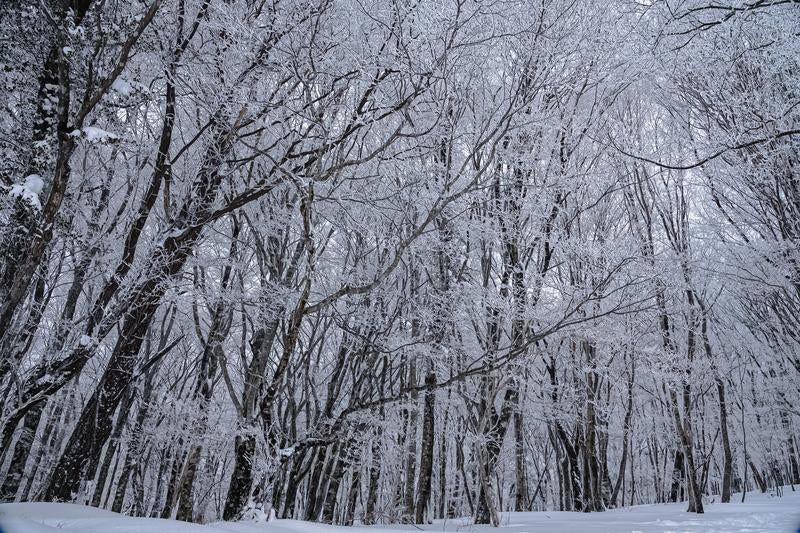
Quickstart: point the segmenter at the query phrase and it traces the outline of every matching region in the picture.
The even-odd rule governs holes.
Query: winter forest
[[[421,524],[454,516],[496,526],[507,511],[578,511],[598,513],[630,505],[677,502],[694,514],[739,492],[767,493],[800,480],[800,3],[783,0],[2,0],[0,20],[0,500],[74,502],[131,515],[204,523],[274,516],[339,525]]]

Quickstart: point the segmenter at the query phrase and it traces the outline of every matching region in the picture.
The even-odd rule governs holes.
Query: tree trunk
[[[27,501],[31,500],[31,491],[36,475],[42,464],[45,453],[51,450],[53,431],[56,427],[58,417],[55,414],[56,409],[62,405],[61,402],[56,402],[53,408],[49,409],[49,413],[46,419],[45,425],[36,455],[31,466],[31,470],[28,475],[20,497],[20,501]]]
[[[490,487],[495,468],[503,442],[507,434],[512,416],[518,401],[518,392],[514,385],[509,385],[505,392],[499,415],[492,407],[488,415],[487,426],[484,430],[486,445],[479,448],[484,456],[484,462],[478,465],[480,480],[480,488],[475,517],[475,524],[496,524],[497,510],[491,499]]]
[[[672,479],[669,502],[677,502],[682,500],[681,490],[683,481],[685,477],[685,466],[681,449],[676,449],[674,456]]]
[[[420,463],[419,479],[417,488],[418,494],[416,504],[415,524],[425,524],[425,514],[431,495],[434,443],[434,411],[436,375],[430,368],[425,378],[426,390],[424,400],[422,436],[422,445]]]
[[[106,481],[111,464],[114,457],[119,449],[119,440],[122,434],[133,398],[133,392],[132,387],[125,399],[120,405],[118,411],[114,429],[109,441],[103,460],[97,475],[97,480],[91,502],[92,507],[100,507]]]
[[[409,522],[414,519],[415,515],[414,510],[414,486],[416,477],[417,433],[417,424],[416,393],[411,396],[412,408],[407,411],[407,431],[405,457],[404,513],[404,522]],[[416,373],[416,364],[412,360],[409,365],[408,376],[408,382],[409,386],[416,386],[417,382]]]
[[[354,522],[355,508],[359,491],[360,477],[358,469],[354,469],[351,475],[351,481],[346,504],[346,508],[343,520],[343,525],[348,526],[352,526]]]
[[[691,434],[689,414],[687,412],[682,421],[679,409],[676,390],[670,389],[670,396],[672,403],[673,417],[677,427],[684,457],[686,469],[686,476],[689,500],[688,512],[692,512],[700,514],[704,512],[701,493],[697,479],[697,472],[694,460],[693,440]]]
[[[0,491],[0,502],[11,502],[15,501],[27,461],[28,455],[32,448],[36,433],[46,401],[41,401],[24,416],[23,424],[13,448],[11,458],[10,464]],[[40,446],[44,446],[43,442]]]
[[[45,499],[49,501],[71,501],[77,492],[89,466],[98,464],[100,454],[113,429],[112,417],[132,381],[139,352],[147,329],[157,309],[166,286],[160,278],[153,278],[142,285],[139,293],[144,299],[134,303],[126,318],[110,360],[98,387],[87,403],[60,459],[45,494]],[[181,266],[186,257],[184,252],[174,268]]]
[[[253,483],[251,462],[254,456],[255,448],[255,437],[251,435],[237,435],[235,447],[235,462],[234,469],[226,499],[223,515],[223,520],[232,521],[238,518],[241,512],[245,507],[250,495]]]
[[[529,511],[528,502],[527,472],[525,458],[524,427],[522,412],[514,412],[515,447],[515,510],[519,512]]]
[[[132,471],[140,460],[144,447],[143,434],[143,428],[149,412],[150,403],[153,387],[152,380],[158,366],[152,368],[146,373],[142,389],[142,396],[139,408],[134,425],[131,431],[131,437],[125,457],[122,472],[118,481],[112,505],[112,511],[117,512],[121,512],[125,498],[127,487]]]
[[[635,376],[634,360],[631,357],[630,364],[630,373],[628,379],[628,387],[626,407],[626,411],[623,423],[623,444],[620,465],[611,498],[612,505],[616,506],[618,500],[619,492],[624,480],[626,464],[629,453],[630,429],[633,410],[633,387]],[[624,494],[623,492],[622,504],[624,505]]]
[[[376,508],[378,497],[378,486],[380,475],[380,467],[381,451],[380,440],[382,435],[382,431],[379,426],[371,444],[371,458],[369,466],[369,477],[364,517],[363,521],[364,525],[374,525],[376,522]]]
[[[733,458],[728,430],[727,408],[727,404],[725,396],[725,388],[724,383],[721,378],[717,377],[716,382],[719,401],[719,411],[724,460],[723,461],[723,476],[721,500],[722,503],[729,503],[731,498],[731,493]]]
[[[222,339],[227,332],[226,328],[221,325],[219,329],[212,326],[212,330],[209,334],[209,340],[205,348],[197,381],[195,399],[198,405],[200,419],[196,430],[199,439],[206,434],[208,421],[208,408],[213,392],[213,383],[216,372],[217,360],[221,358],[221,345]],[[179,486],[177,520],[193,521],[193,488],[198,466],[202,455],[202,446],[201,442],[195,442],[191,447],[185,462]],[[221,315],[224,311],[220,306],[213,322],[216,326],[222,319]]]
[[[759,487],[761,493],[766,493],[768,489],[767,483],[761,473],[752,460],[748,460],[748,462],[754,477]]]
[[[448,413],[446,409],[443,419],[443,429],[440,440],[439,463],[439,498],[437,516],[434,518],[445,518],[447,514],[447,467],[448,463],[447,459]],[[449,390],[448,395],[449,398]]]
[[[334,463],[334,467],[327,478],[328,482],[323,503],[321,521],[328,524],[333,524],[334,520],[338,494],[344,472],[348,462],[347,457],[350,452],[350,446],[344,443]]]

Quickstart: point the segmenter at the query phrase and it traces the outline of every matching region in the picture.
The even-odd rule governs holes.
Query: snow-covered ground
[[[572,533],[633,532],[649,533],[656,532],[800,532],[800,489],[794,493],[788,486],[782,497],[749,493],[743,505],[737,498],[730,504],[708,503],[705,515],[691,515],[685,512],[686,504],[647,505],[590,514],[561,512],[514,513],[504,514],[499,533],[567,532]],[[468,519],[439,522],[425,526],[359,527],[347,528],[290,520],[278,520],[268,523],[217,523],[204,525],[149,518],[133,518],[94,508],[69,504],[39,503],[0,504],[0,533],[50,533],[57,531],[91,533],[391,533],[422,530],[459,532],[486,531],[492,528],[471,525]]]

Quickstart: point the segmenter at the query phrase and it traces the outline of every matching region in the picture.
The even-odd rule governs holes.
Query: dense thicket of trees
[[[640,503],[686,500],[700,514],[708,495],[800,484],[800,7],[790,0],[535,1],[209,0],[15,0],[0,11],[0,497],[4,500],[76,501],[135,515],[198,521],[277,515],[339,524],[413,522],[465,515],[497,526],[502,511],[555,509],[593,512]]]

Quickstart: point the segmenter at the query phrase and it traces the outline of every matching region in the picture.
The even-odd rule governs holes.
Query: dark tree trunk
[[[691,435],[690,418],[688,410],[682,419],[679,411],[677,394],[673,388],[670,393],[672,403],[673,417],[677,427],[685,463],[685,472],[687,484],[689,500],[688,512],[692,512],[700,514],[704,512],[702,501],[702,497],[697,479],[697,471],[694,459],[693,440]]]
[[[681,491],[685,475],[685,468],[682,451],[678,449],[675,450],[672,474],[672,479],[669,502],[677,502],[682,500]]]
[[[479,496],[475,516],[475,524],[488,524],[492,523],[494,507],[490,500],[491,496],[488,492],[489,482],[493,476],[495,467],[515,409],[518,401],[518,390],[512,385],[506,389],[499,415],[493,408],[490,414],[489,425],[485,432],[486,452],[486,463],[477,467],[484,470],[481,473],[483,480],[480,486]]]
[[[255,448],[255,437],[250,435],[240,435],[236,437],[234,470],[226,499],[223,515],[223,519],[227,521],[231,521],[239,518],[240,513],[244,509],[249,498],[253,483],[252,470],[251,462],[254,456]]]
[[[359,490],[360,479],[359,470],[354,469],[351,476],[351,481],[346,504],[346,509],[343,521],[343,525],[352,526],[354,522],[355,511]]]
[[[36,433],[46,402],[43,401],[39,403],[25,415],[22,427],[13,448],[11,458],[10,464],[0,491],[0,502],[14,502],[17,494],[27,461],[28,455],[32,448]]]
[[[625,477],[625,469],[629,453],[631,421],[633,412],[633,387],[635,376],[635,369],[633,357],[630,361],[630,373],[628,379],[628,386],[625,417],[623,423],[623,444],[620,465],[617,476],[617,480],[614,486],[611,498],[611,502],[613,506],[617,505],[619,493]],[[622,504],[624,505],[624,494]]]
[[[376,523],[376,514],[375,514],[378,497],[378,486],[380,475],[380,467],[381,451],[380,440],[382,435],[382,431],[379,427],[372,441],[371,448],[371,458],[369,466],[369,477],[364,517],[363,521],[365,525],[372,525]]]
[[[581,486],[580,481],[580,472],[578,452],[577,447],[570,442],[569,438],[559,422],[557,426],[557,431],[565,452],[565,456],[563,460],[563,480],[566,496],[564,504],[566,510],[582,511],[584,506]]]
[[[448,411],[445,411],[443,422],[443,429],[440,440],[439,463],[439,495],[438,510],[436,518],[445,518],[447,513],[447,459],[448,425]]]
[[[344,472],[348,462],[346,457],[349,453],[349,446],[344,444],[334,462],[334,466],[327,479],[327,485],[323,502],[321,517],[322,522],[330,524],[334,522],[338,494]]]
[[[222,338],[228,329],[220,325],[219,329],[212,326],[212,330],[209,334],[209,341],[205,347],[197,380],[195,397],[200,415],[199,427],[195,428],[200,438],[206,433],[207,427],[208,408],[213,392],[213,382],[216,372],[218,358],[222,357],[220,353]],[[202,455],[202,443],[195,442],[188,453],[179,485],[177,519],[184,521],[193,521],[193,489],[198,466]],[[223,319],[215,313],[215,326]],[[225,312],[218,307],[219,314]]]
[[[176,451],[171,466],[169,479],[167,485],[167,490],[164,503],[159,516],[164,519],[172,518],[173,511],[175,507],[176,503],[178,487],[184,461],[186,455],[183,451],[183,439],[179,439],[175,446]]]
[[[86,478],[88,468],[98,463],[100,454],[112,431],[112,416],[126,392],[132,378],[136,358],[144,336],[144,330],[149,324],[158,302],[152,302],[143,308],[143,313],[129,319],[121,334],[106,371],[99,386],[85,407],[62,456],[57,465],[45,494],[45,499],[49,501],[71,501],[79,489],[81,481]]]
[[[414,507],[414,487],[416,478],[417,444],[417,421],[416,394],[413,394],[411,398],[413,405],[406,413],[407,427],[405,458],[404,510],[404,522],[409,522],[413,520],[415,516]],[[417,386],[416,369],[416,364],[412,360],[409,365],[408,376],[408,382],[409,386]]]
[[[766,493],[768,489],[767,483],[761,473],[752,460],[748,460],[749,464],[754,477],[761,493]]]
[[[112,461],[119,448],[119,440],[128,417],[128,412],[133,400],[133,390],[131,388],[125,399],[120,405],[118,411],[114,429],[110,438],[108,444],[103,460],[97,475],[97,480],[94,493],[92,498],[91,505],[95,507],[100,507],[101,502],[104,489]]]
[[[723,475],[721,499],[721,503],[729,503],[731,498],[731,488],[733,473],[733,458],[728,430],[728,425],[727,404],[725,396],[725,388],[724,383],[721,378],[717,378],[716,382],[719,400],[719,410],[723,449]]]
[[[789,435],[789,456],[790,464],[791,484],[800,484],[800,460],[798,457],[796,439],[793,435]]]
[[[52,447],[52,442],[53,432],[56,427],[58,417],[54,415],[61,402],[54,402],[55,406],[49,410],[49,414],[46,418],[45,426],[42,435],[36,456],[34,457],[30,472],[20,495],[20,501],[31,501],[31,491],[35,477],[43,462],[45,455]]]
[[[308,497],[306,504],[305,520],[313,521],[316,520],[316,516],[318,496],[323,477],[323,473],[329,448],[327,445],[319,448],[315,462],[312,475],[309,481],[307,492]]]
[[[516,412],[514,416],[515,448],[515,510],[519,512],[528,511],[528,501],[527,472],[525,458],[524,423],[522,413]]]
[[[118,481],[112,505],[112,511],[117,512],[121,512],[124,502],[130,477],[133,470],[137,465],[144,448],[143,431],[144,424],[148,415],[153,387],[152,380],[157,367],[153,367],[146,373],[142,389],[142,396],[139,408],[134,425],[131,431],[131,437],[125,457],[122,472]]]
[[[597,454],[597,419],[595,407],[597,401],[598,383],[599,377],[596,371],[596,348],[588,342],[582,342],[582,350],[586,356],[586,363],[589,370],[585,373],[587,396],[585,411],[585,429],[583,447],[583,478],[584,512],[596,512],[604,510],[602,495],[602,479]]]
[[[311,468],[310,463],[307,468],[301,471],[306,454],[306,448],[294,454],[292,458],[291,467],[288,474],[288,481],[284,501],[284,505],[282,514],[282,518],[289,519],[294,518],[297,495],[302,480]]]
[[[424,398],[421,452],[419,478],[417,489],[418,493],[415,513],[415,523],[420,524],[425,523],[425,513],[431,496],[434,444],[434,411],[436,376],[433,371],[429,370],[424,381],[427,387]]]

